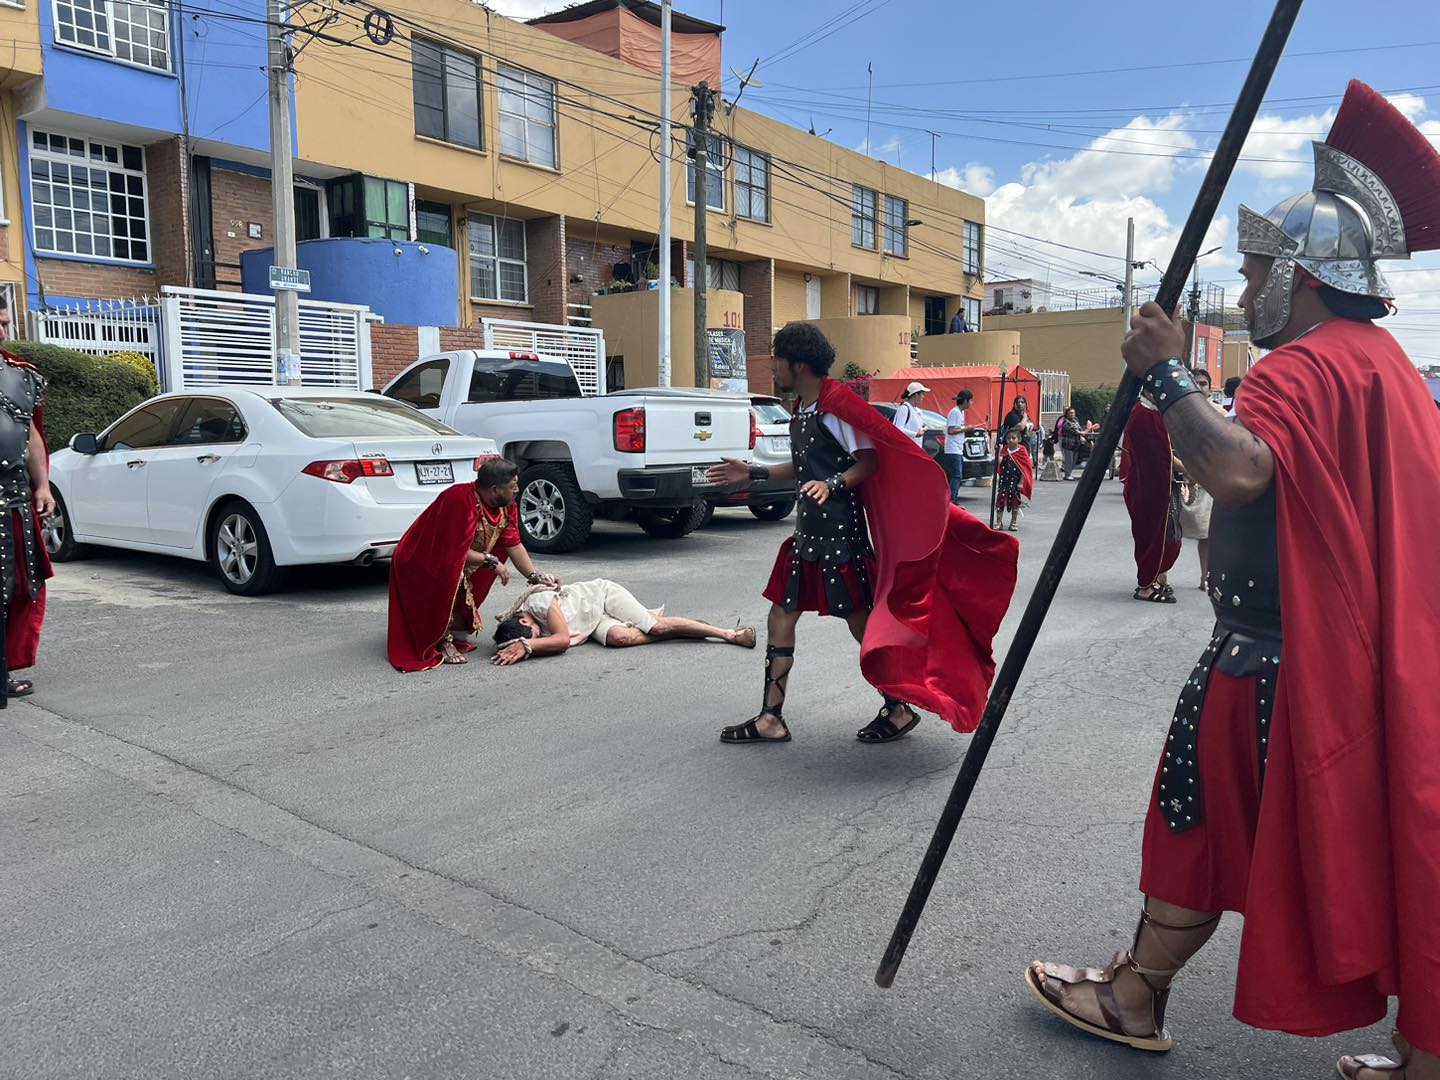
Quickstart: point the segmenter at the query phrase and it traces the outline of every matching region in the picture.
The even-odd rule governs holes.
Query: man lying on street
[[[855,393],[827,376],[836,356],[833,347],[813,324],[790,323],[774,337],[774,388],[799,396],[790,427],[792,462],[771,470],[730,458],[709,470],[712,483],[738,485],[753,479],[795,480],[800,492],[794,536],[783,542],[764,595],[771,601],[761,711],[749,720],[722,729],[720,741],[731,744],[786,743],[792,737],[782,713],[800,616],[805,610],[845,619],[854,638],[862,644],[861,670],[885,700],[877,716],[856,734],[863,743],[884,743],[903,737],[920,719],[910,702],[931,709],[961,730],[974,730],[994,668],[989,647],[1013,593],[1019,545],[948,502],[946,477],[931,457]]]
[[[1325,144],[1315,144],[1316,182],[1262,216],[1240,207],[1239,241],[1246,287],[1240,300],[1254,342],[1270,351],[1244,378],[1229,422],[1209,402],[1183,364],[1185,332],[1154,303],[1143,306],[1121,351],[1155,404],[1190,477],[1213,495],[1208,582],[1218,625],[1179,698],[1156,774],[1145,826],[1140,887],[1145,899],[1132,947],[1099,970],[1036,962],[1026,973],[1026,983],[1047,1008],[1081,1030],[1141,1049],[1164,1052],[1174,1044],[1163,1023],[1172,980],[1230,910],[1244,915],[1233,1013],[1252,1026],[1318,1037],[1383,1020],[1390,996],[1398,997],[1397,1061],[1371,1055],[1341,1058],[1337,1070],[1348,1080],[1440,1080],[1440,857],[1440,715],[1432,677],[1440,646],[1440,611],[1433,594],[1433,541],[1440,532],[1440,468],[1432,455],[1413,451],[1440,442],[1440,420],[1415,366],[1376,320],[1389,312],[1393,295],[1375,261],[1440,247],[1440,153],[1380,94],[1352,81]]]
[[[56,504],[49,485],[48,452],[42,432],[46,381],[34,367],[0,349],[0,501],[0,579],[3,583],[6,620],[3,663],[0,667],[0,677],[5,679],[5,696],[27,697],[34,692],[32,680],[11,678],[9,673],[34,666],[45,612],[45,581],[53,575],[51,565],[39,527],[55,513]],[[4,298],[0,296],[0,343],[8,338],[11,314]]]
[[[604,578],[564,585],[548,584],[532,586],[497,625],[493,637],[500,647],[491,662],[505,667],[534,656],[560,654],[588,639],[610,647],[628,647],[651,644],[666,639],[712,639],[753,649],[756,643],[756,630],[752,627],[725,629],[692,619],[666,616],[663,611],[648,610],[627,589]]]
[[[463,654],[476,648],[468,637],[481,628],[480,608],[495,581],[508,584],[507,559],[534,584],[559,585],[559,579],[537,571],[520,538],[516,500],[518,493],[517,466],[503,458],[491,458],[480,463],[474,485],[456,485],[443,492],[410,527],[395,550],[390,574],[388,656],[395,668],[408,672],[467,662]]]

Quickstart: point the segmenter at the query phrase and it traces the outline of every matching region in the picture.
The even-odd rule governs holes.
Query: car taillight
[[[303,470],[304,474],[338,483],[347,484],[364,477],[389,477],[394,475],[394,471],[388,460],[382,457],[361,459],[316,461],[306,466]]]
[[[646,447],[645,412],[643,408],[638,407],[620,411],[614,414],[613,427],[614,447],[618,452],[643,453]]]
[[[754,414],[750,413],[750,426],[749,449],[754,450],[757,446],[758,442],[762,434]]]
[[[523,360],[538,361],[540,358],[538,354],[530,352],[512,351],[508,354],[511,360]]]

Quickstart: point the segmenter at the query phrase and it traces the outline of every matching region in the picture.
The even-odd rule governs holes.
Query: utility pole
[[[708,141],[714,108],[714,93],[703,80],[693,91],[694,126],[693,147],[695,178],[695,237],[693,257],[695,270],[694,307],[694,371],[696,388],[710,387],[710,366],[707,329],[707,299],[708,279],[706,226],[707,212]]]
[[[289,88],[290,58],[288,21],[279,0],[267,0],[269,101],[270,109],[271,174],[274,226],[274,258],[276,267],[295,269],[297,263],[293,188],[292,133]],[[277,381],[282,384],[299,384],[301,380],[298,317],[298,292],[293,288],[275,288],[276,307]]]
[[[1133,288],[1134,254],[1134,223],[1133,218],[1127,218],[1127,229],[1126,263],[1124,275],[1124,325],[1126,333],[1130,331],[1132,318],[1134,293]]]
[[[671,236],[671,187],[672,181],[671,158],[671,48],[672,0],[662,0],[661,22],[662,44],[660,99],[660,161],[659,288],[659,385],[667,388],[671,382],[672,349]]]
[[[932,155],[930,179],[935,182],[937,177],[936,162],[936,143],[939,136],[937,132],[926,130],[931,137],[932,145]]]
[[[1196,325],[1200,310],[1200,289],[1198,277],[1198,259],[1192,281],[1192,288],[1187,311],[1188,319],[1186,338],[1186,346],[1185,363],[1187,367],[1193,367],[1195,352]]]

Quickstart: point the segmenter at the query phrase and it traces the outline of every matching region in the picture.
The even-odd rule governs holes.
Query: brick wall
[[[568,274],[566,263],[566,230],[563,215],[527,221],[528,289],[533,321],[563,325],[567,322]]]
[[[487,318],[523,321],[550,321],[548,320],[538,320],[532,308],[521,305],[512,305],[471,302],[470,309],[472,322],[478,328],[481,320]]]
[[[615,244],[578,237],[571,231],[566,236],[566,268],[568,276],[579,276],[581,281],[568,283],[570,303],[589,304],[594,296],[612,280],[614,264],[631,262],[630,244]]]
[[[155,264],[157,284],[186,286],[192,284],[190,235],[188,161],[182,138],[177,137],[146,147],[146,163],[151,245],[151,261]]]
[[[753,352],[747,352],[747,375],[749,391],[753,393],[770,395],[774,393],[773,372],[773,357],[769,355],[758,355]]]
[[[440,346],[442,351],[451,351],[463,349],[484,349],[484,337],[483,328],[479,325],[470,327],[454,327],[440,328]]]
[[[42,258],[36,261],[44,292],[49,295],[87,298],[126,299],[146,294],[153,295],[158,293],[157,276],[154,271],[128,266]]]
[[[747,354],[768,356],[771,350],[773,334],[773,263],[768,259],[741,264],[740,283],[744,297],[743,326],[745,332]]]
[[[233,264],[238,267],[241,253],[252,249],[274,247],[272,194],[269,179],[227,169],[217,163],[213,165],[211,176],[212,227],[215,243],[216,277],[220,288],[239,288],[240,270],[224,264]],[[261,224],[261,236],[257,239],[248,236],[249,223]]]
[[[402,370],[418,358],[419,347],[417,327],[411,326],[379,324],[371,326],[372,377],[375,387],[381,387],[392,379]]]

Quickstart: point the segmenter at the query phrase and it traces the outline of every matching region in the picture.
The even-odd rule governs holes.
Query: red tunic
[[[1009,605],[1016,581],[1019,545],[1015,537],[995,531],[949,501],[949,483],[937,462],[854,392],[828,377],[822,384],[817,406],[868,436],[877,451],[878,471],[860,487],[875,551],[874,602],[862,644],[861,669],[868,681],[882,692],[936,713],[961,732],[974,731],[983,710],[994,669],[992,642]]]
[[[1121,476],[1125,502],[1131,519],[1138,586],[1147,589],[1175,564],[1181,548],[1180,535],[1172,510],[1173,461],[1171,443],[1163,420],[1157,411],[1137,402],[1125,427]]]
[[[399,670],[409,672],[432,669],[444,661],[439,646],[457,613],[468,617],[474,630],[482,624],[479,609],[497,576],[493,570],[479,570],[470,575],[473,607],[464,595],[461,580],[466,559],[482,517],[474,485],[464,484],[448,488],[416,520],[398,543],[390,570],[387,651],[390,662]],[[504,511],[507,526],[491,552],[503,563],[508,557],[508,549],[520,545],[517,508],[513,504]],[[474,646],[456,643],[466,652]]]
[[[7,612],[6,635],[6,667],[12,671],[34,667],[45,614],[47,591],[43,584],[53,576],[53,567],[43,540],[38,515],[34,515],[36,560],[40,581],[33,583],[36,595],[33,600],[24,586],[17,587]],[[13,557],[16,568],[25,567],[21,515],[12,511],[12,519],[16,548]],[[0,349],[3,361],[34,370],[34,366]],[[34,424],[44,441],[43,404],[35,409]]]
[[[1244,379],[1237,400],[1238,418],[1274,452],[1283,644],[1262,796],[1256,787],[1254,696],[1214,674],[1203,715],[1199,749],[1207,819],[1201,828],[1147,846],[1142,887],[1183,906],[1245,912],[1235,1004],[1236,1018],[1257,1027],[1318,1036],[1374,1023],[1386,1015],[1387,995],[1400,995],[1399,1029],[1415,1047],[1440,1055],[1440,922],[1433,909],[1440,894],[1440,721],[1433,681],[1440,644],[1440,606],[1434,598],[1433,542],[1440,533],[1440,470],[1422,449],[1440,444],[1440,417],[1423,381],[1390,334],[1374,325],[1333,318],[1298,341],[1272,352]]]

